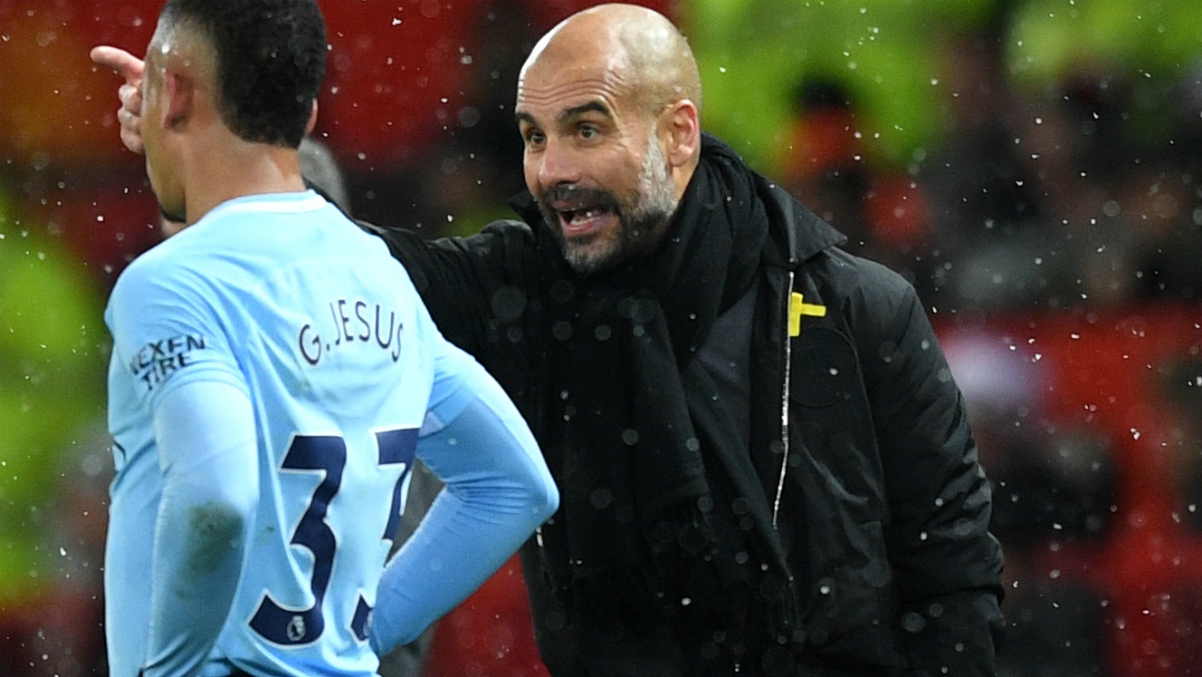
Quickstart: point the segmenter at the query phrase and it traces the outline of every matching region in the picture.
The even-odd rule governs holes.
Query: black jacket
[[[770,233],[763,255],[753,322],[762,330],[752,350],[752,383],[747,384],[752,431],[752,458],[722,458],[705,469],[744,496],[754,538],[781,556],[796,615],[772,637],[749,638],[740,675],[993,675],[995,638],[1000,629],[1002,550],[989,532],[991,493],[980,464],[960,394],[914,289],[893,271],[840,250],[843,237],[777,186],[757,174],[754,187],[769,217]],[[530,223],[498,221],[474,236],[426,242],[407,231],[377,230],[410,272],[443,335],[478,358],[514,400],[544,447],[548,443],[540,375],[541,345],[550,339],[539,319],[549,290],[540,288],[538,264],[537,211],[529,211]],[[541,654],[552,675],[729,675],[732,666],[708,664],[693,654],[711,654],[711,639],[679,627],[687,617],[654,615],[640,628],[606,626],[609,621],[590,617],[582,600],[566,601],[547,584],[545,555],[534,537],[521,551]],[[807,304],[797,337],[790,337],[790,309]],[[710,140],[702,154],[730,151]]]

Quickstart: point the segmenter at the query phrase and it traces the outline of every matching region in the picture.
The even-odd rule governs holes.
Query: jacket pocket
[[[803,623],[806,644],[814,654],[835,662],[861,664],[864,674],[889,671],[897,662],[892,639],[895,613],[891,589],[891,573],[885,552],[881,526],[878,521],[865,524],[848,525],[843,533],[847,545],[842,558],[827,561],[825,570],[815,570],[816,577],[809,595],[809,608]]]
[[[853,398],[859,390],[860,381],[855,350],[847,337],[832,329],[821,326],[812,326],[804,329],[794,341],[792,348],[792,363],[790,381],[790,396],[800,404],[807,407],[825,408]]]

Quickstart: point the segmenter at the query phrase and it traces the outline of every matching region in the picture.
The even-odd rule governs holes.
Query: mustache
[[[617,198],[611,191],[582,187],[572,184],[557,184],[544,191],[538,199],[545,212],[552,212],[559,211],[551,205],[565,206],[569,209],[575,209],[600,207],[616,214],[621,214],[621,207]]]

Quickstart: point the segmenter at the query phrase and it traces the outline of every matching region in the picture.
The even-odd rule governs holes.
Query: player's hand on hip
[[[99,46],[92,49],[90,55],[95,64],[108,67],[125,79],[118,92],[121,105],[117,114],[121,129],[120,134],[121,140],[129,150],[141,154],[144,148],[141,133],[141,117],[142,101],[141,86],[144,67],[144,62],[126,51],[115,47]]]

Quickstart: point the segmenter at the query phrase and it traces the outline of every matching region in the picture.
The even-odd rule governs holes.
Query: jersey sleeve
[[[217,639],[232,607],[245,560],[249,535],[259,498],[256,431],[252,402],[241,390],[219,382],[196,381],[171,388],[161,399],[153,420],[163,479],[162,499],[159,505],[153,551],[150,636],[143,671],[144,677],[189,677],[197,675]]]
[[[106,319],[113,337],[113,352],[135,384],[136,398],[152,413],[165,394],[184,384],[197,381],[221,382],[238,388],[249,395],[249,390],[232,350],[212,284],[191,268],[154,259],[146,261],[140,259],[130,266],[120,278],[110,298]]]
[[[418,636],[425,627],[454,607],[495,572],[558,506],[558,492],[530,430],[500,386],[470,355],[438,337],[442,345],[435,359],[435,384],[416,454],[446,485],[416,530],[387,566],[379,586],[371,634],[372,647],[382,655]]]
[[[471,386],[478,365],[473,357],[443,338],[439,331],[423,308],[421,312],[423,333],[434,350],[434,379],[425,422],[420,433],[424,436],[444,427],[446,422],[456,418],[478,396]]]

